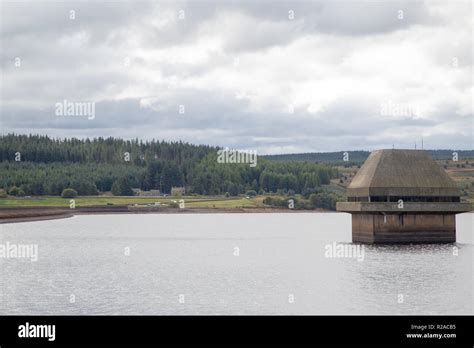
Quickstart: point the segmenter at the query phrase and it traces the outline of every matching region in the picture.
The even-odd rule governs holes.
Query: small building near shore
[[[460,203],[460,191],[456,184],[424,150],[399,150],[391,149],[373,151],[349,184],[347,191],[347,202],[337,202],[337,211],[347,212],[352,215],[352,242],[373,243],[415,243],[456,242],[456,227],[455,214],[471,211],[473,206],[469,203]]]
[[[185,191],[185,187],[172,187],[171,190],[171,196],[181,196],[185,195],[186,189]]]
[[[161,194],[160,190],[153,189],[148,191],[144,191],[140,189],[136,188],[133,188],[132,190],[135,196],[139,196],[154,197],[161,196]]]

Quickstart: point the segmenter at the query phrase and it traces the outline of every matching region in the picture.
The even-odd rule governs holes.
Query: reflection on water
[[[384,314],[473,314],[473,269],[472,214],[457,215],[458,243],[450,244],[364,246],[364,261],[358,261],[354,258],[325,258],[325,247],[333,242],[350,244],[350,218],[349,214],[323,213],[296,213],[292,214],[246,214],[100,215],[80,216],[68,219],[0,225],[0,242],[38,244],[39,258],[37,262],[24,259],[0,259],[0,314]]]

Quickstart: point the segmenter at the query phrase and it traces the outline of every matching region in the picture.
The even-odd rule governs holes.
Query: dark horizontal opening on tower
[[[460,196],[363,196],[359,197],[347,197],[348,202],[398,202],[400,199],[404,202],[460,202]]]

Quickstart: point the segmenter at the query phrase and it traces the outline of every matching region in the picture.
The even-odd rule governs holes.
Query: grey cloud
[[[428,118],[404,117],[387,117],[379,114],[380,102],[368,93],[355,97],[340,93],[317,113],[307,112],[309,104],[303,103],[297,106],[293,115],[278,111],[285,98],[298,87],[297,82],[310,81],[321,77],[328,81],[349,76],[364,81],[367,71],[353,73],[350,65],[340,71],[338,67],[344,55],[351,53],[349,47],[352,41],[365,39],[368,46],[373,39],[398,30],[405,30],[404,39],[409,40],[412,27],[428,26],[439,28],[440,19],[431,15],[426,2],[263,2],[255,4],[246,1],[226,3],[208,2],[172,2],[158,3],[160,11],[156,12],[155,2],[135,2],[79,3],[48,3],[44,6],[29,3],[3,4],[1,31],[2,50],[0,54],[3,81],[1,113],[2,132],[41,133],[56,136],[111,136],[167,139],[243,148],[256,148],[267,153],[283,151],[322,151],[399,146],[411,147],[414,141],[426,132],[425,141],[433,147],[472,147],[472,124],[468,123],[472,113],[461,112],[459,100],[432,100],[435,111]],[[331,40],[315,41],[314,45],[326,44],[332,47],[317,57],[334,76],[318,70],[313,74],[298,70],[295,76],[291,70],[284,67],[301,64],[297,56],[289,58],[281,54],[282,63],[276,68],[258,59],[269,48],[277,46],[286,47],[296,40],[307,37],[320,39],[321,35]],[[234,69],[229,58],[241,53],[251,55],[248,65],[255,59],[264,75],[263,89],[273,83],[281,85],[273,96],[253,92],[251,96],[269,107],[254,109],[251,98],[236,98],[234,87],[226,81],[228,69]],[[203,39],[223,37],[222,47],[207,50],[205,59],[192,61],[193,51],[189,51],[191,63],[176,64],[149,53],[150,49],[159,48],[163,54],[174,47],[191,47]],[[472,45],[461,44],[456,50],[443,50],[443,46],[437,42],[431,47],[419,47],[430,57],[434,67],[449,65],[453,54],[459,57],[460,69],[467,68],[466,61],[472,58]],[[54,116],[53,104],[63,100],[96,102],[96,119],[91,119]],[[152,24],[159,14],[168,11],[174,16],[184,8],[186,19],[181,21],[174,20],[162,26]],[[470,87],[470,79],[448,75],[453,82],[444,88],[453,88],[458,92]],[[225,73],[217,84],[206,75],[218,68]],[[389,92],[400,93],[399,86],[403,81],[386,81]],[[121,66],[125,55],[130,55],[132,68],[128,70]],[[19,70],[12,63],[15,56],[22,56],[23,64]],[[76,9],[77,19],[72,23],[67,16],[70,9]],[[82,31],[88,39],[83,42],[74,39]],[[295,10],[295,21],[288,21],[289,9]],[[175,77],[180,82],[192,82],[174,86],[169,80]],[[414,87],[429,91],[424,80]],[[456,18],[442,18],[443,26],[453,22]],[[178,114],[179,104],[185,105],[185,114]],[[398,10],[403,10],[404,20],[397,19]],[[248,74],[243,67],[235,70],[242,74]],[[434,73],[447,74],[444,68]],[[143,100],[149,100],[148,107],[143,104]]]

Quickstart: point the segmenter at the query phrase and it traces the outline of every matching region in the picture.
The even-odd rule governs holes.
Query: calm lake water
[[[65,219],[0,225],[0,243],[38,244],[38,259],[35,263],[28,259],[0,258],[0,314],[473,314],[473,214],[457,215],[457,244],[365,246],[363,262],[353,258],[325,258],[326,245],[351,242],[350,214],[334,213],[273,214],[204,214],[90,215]]]

